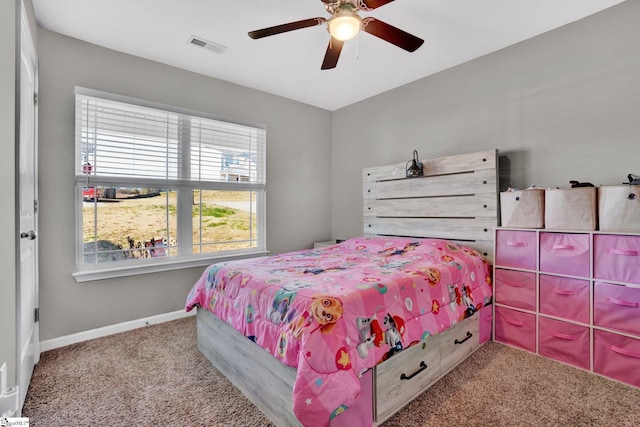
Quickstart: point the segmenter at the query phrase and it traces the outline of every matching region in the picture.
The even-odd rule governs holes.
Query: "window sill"
[[[77,283],[121,277],[175,270],[196,267],[207,266],[214,263],[257,257],[268,255],[269,252],[264,250],[257,250],[254,252],[249,252],[237,255],[217,256],[209,256],[196,258],[163,260],[158,262],[132,265],[131,264],[88,269],[84,270],[79,270],[72,274]]]

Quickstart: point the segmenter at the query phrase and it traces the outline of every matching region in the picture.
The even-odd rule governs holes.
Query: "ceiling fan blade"
[[[305,28],[320,25],[325,23],[326,19],[321,17],[317,17],[293,22],[257,30],[249,32],[248,35],[253,39],[257,39],[269,36],[280,34],[286,32]]]
[[[337,64],[344,42],[336,39],[332,37],[327,48],[323,62],[321,68],[322,70],[335,68]]]
[[[425,41],[396,27],[395,27],[374,18],[369,17],[363,19],[363,31],[380,38],[405,50],[411,52],[413,52],[419,48]]]
[[[377,8],[385,5],[394,1],[395,0],[358,0],[357,2],[357,6],[360,10],[367,11],[373,10]]]

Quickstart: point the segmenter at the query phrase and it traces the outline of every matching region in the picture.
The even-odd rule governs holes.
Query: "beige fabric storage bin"
[[[598,203],[599,229],[602,231],[627,232],[640,232],[640,185],[622,185],[620,186],[604,186],[599,188],[598,193]]]
[[[580,187],[569,189],[547,189],[545,192],[545,228],[549,229],[572,230],[595,230],[597,223],[597,191],[595,187]]]
[[[501,225],[504,227],[519,228],[544,228],[545,190],[541,189],[530,189],[526,190],[503,192],[500,193],[501,217]]]

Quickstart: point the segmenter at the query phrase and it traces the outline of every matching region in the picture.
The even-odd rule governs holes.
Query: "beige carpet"
[[[28,417],[32,426],[268,426],[268,420],[229,383],[196,349],[195,318],[191,317],[73,345],[43,353],[34,373],[24,407],[23,416]],[[640,390],[521,351],[494,343],[488,343],[451,373],[385,423],[384,427],[472,426],[640,426]]]

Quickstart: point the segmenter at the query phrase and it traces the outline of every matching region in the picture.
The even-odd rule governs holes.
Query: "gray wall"
[[[361,169],[365,167],[407,161],[415,148],[423,158],[497,148],[504,158],[502,164],[510,166],[510,174],[501,177],[501,186],[509,185],[520,188],[530,186],[568,188],[570,179],[615,186],[625,181],[628,173],[640,174],[640,24],[640,1],[633,0],[529,40],[334,112],[332,123],[332,238],[346,238],[362,234]]]
[[[237,120],[265,124],[267,128],[267,247],[273,253],[310,247],[314,241],[325,240],[330,237],[330,152],[331,114],[327,111],[161,64],[106,49],[39,28],[40,66],[40,283],[41,339],[45,340],[112,324],[182,309],[188,292],[204,268],[195,268],[77,284],[71,275],[75,269],[74,235],[74,86],[80,86],[215,114]]]

